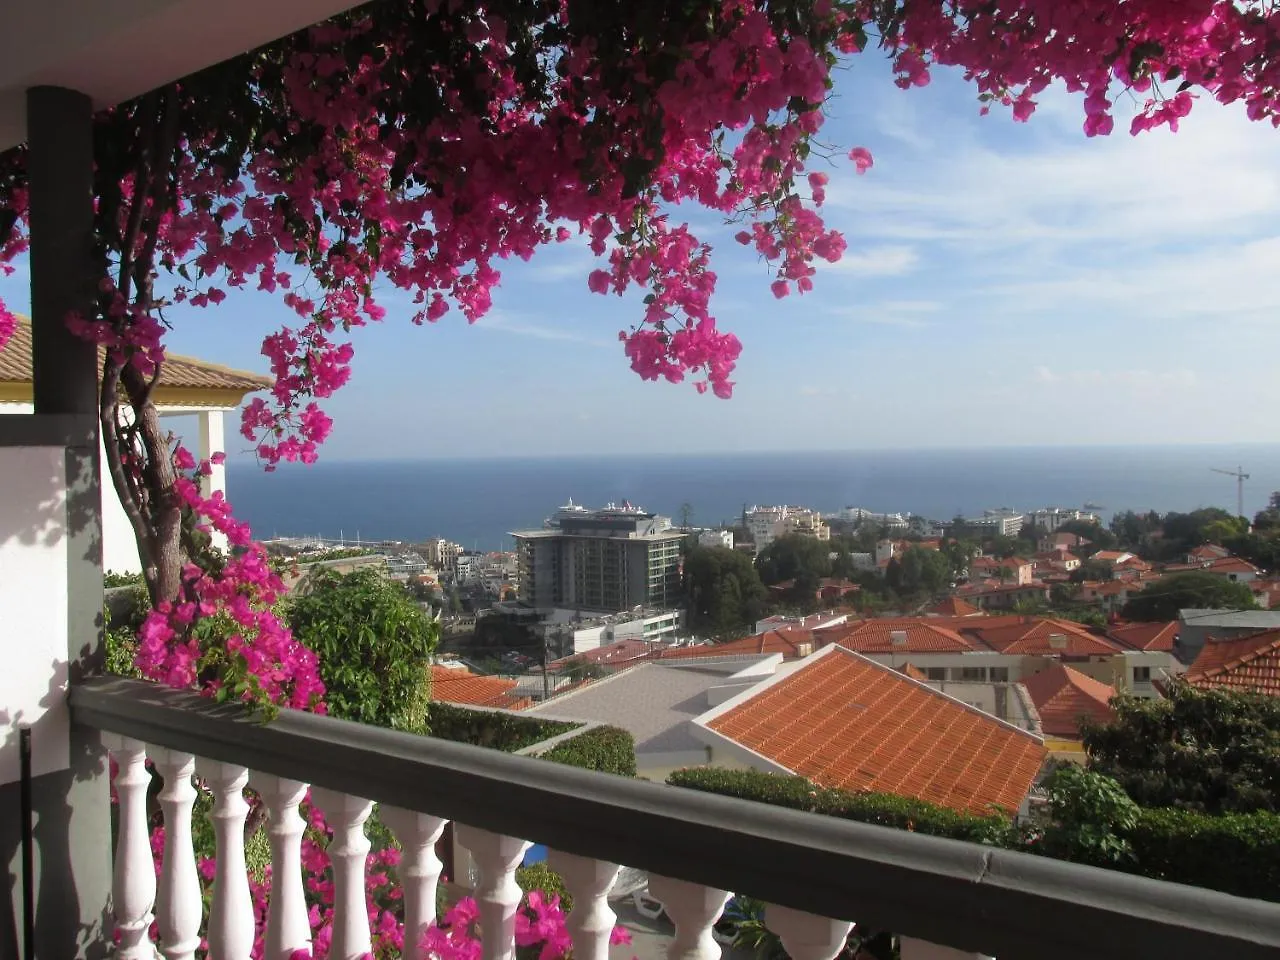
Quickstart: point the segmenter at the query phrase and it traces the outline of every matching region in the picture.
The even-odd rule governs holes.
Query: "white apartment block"
[[[730,549],[734,549],[734,533],[729,530],[705,530],[698,533],[697,544],[704,547],[724,547]]]
[[[830,539],[830,530],[819,513],[807,508],[782,505],[778,506],[756,506],[746,512],[746,525],[753,538],[757,554],[779,537],[794,534],[809,536],[825,541]]]

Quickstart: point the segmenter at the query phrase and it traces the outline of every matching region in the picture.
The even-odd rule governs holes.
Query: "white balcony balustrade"
[[[1274,958],[1280,946],[1280,906],[1019,854],[582,771],[562,765],[286,711],[267,724],[188,694],[115,678],[74,688],[71,707],[78,723],[100,727],[112,759],[118,804],[114,880],[117,956],[129,960],[189,960],[206,943],[209,960],[249,960],[257,931],[246,866],[247,785],[260,798],[270,850],[271,889],[262,943],[265,960],[288,960],[314,942],[302,872],[303,803],[308,796],[329,823],[332,899],[329,958],[358,960],[371,950],[370,914],[366,900],[367,823],[374,809],[402,849],[395,875],[403,908],[405,960],[426,960],[422,936],[434,921],[442,864],[434,849],[450,819],[476,867],[483,960],[514,960],[521,893],[514,875],[532,841],[548,845],[548,860],[574,899],[566,920],[575,960],[608,960],[615,916],[607,900],[622,861],[649,872],[649,893],[672,923],[669,960],[719,960],[713,929],[734,889],[767,903],[764,919],[793,960],[835,960],[860,916],[870,929],[896,932],[902,960],[1034,960],[1233,957]],[[207,791],[217,859],[206,921],[192,839],[192,814],[200,790]],[[157,797],[165,832],[158,883],[148,832],[149,759],[163,783]]]

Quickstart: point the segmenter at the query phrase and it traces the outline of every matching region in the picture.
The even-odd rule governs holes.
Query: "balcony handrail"
[[[449,819],[564,851],[759,898],[770,903],[1008,960],[1093,957],[1132,960],[1148,956],[1192,960],[1221,956],[1241,960],[1280,957],[1280,905],[1046,858],[605,774],[487,749],[287,709],[266,723],[239,704],[220,704],[192,693],[125,678],[94,678],[72,687],[69,698],[73,722],[145,742]]]

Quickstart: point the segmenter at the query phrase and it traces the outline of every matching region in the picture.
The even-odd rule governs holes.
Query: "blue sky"
[[[777,301],[769,294],[770,269],[731,240],[733,232],[698,207],[687,212],[696,232],[716,246],[717,318],[745,344],[732,401],[697,394],[690,384],[645,383],[631,373],[615,335],[641,313],[637,301],[592,295],[585,282],[593,260],[582,245],[566,245],[505,267],[491,316],[470,327],[455,310],[435,326],[413,327],[407,300],[385,295],[386,321],[353,334],[356,351],[352,381],[327,407],[336,424],[322,457],[335,459],[908,447],[1274,441],[1280,382],[1272,373],[1280,342],[1280,133],[1211,102],[1200,103],[1176,136],[1162,130],[1130,138],[1123,103],[1113,137],[1086,140],[1078,98],[1059,93],[1046,97],[1029,124],[1016,124],[1000,109],[980,118],[975,95],[957,74],[940,72],[928,88],[900,91],[882,59],[871,54],[839,75],[823,140],[836,146],[825,216],[850,242],[844,262],[820,268],[814,292]],[[262,335],[291,317],[275,297],[244,292],[213,310],[176,312],[171,350],[262,371]],[[27,309],[26,271],[0,281],[0,296],[16,309]],[[859,178],[843,155],[856,144],[872,149],[876,166]]]

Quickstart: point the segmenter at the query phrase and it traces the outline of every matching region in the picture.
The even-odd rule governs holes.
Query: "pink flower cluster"
[[[527,894],[524,906],[515,916],[515,942],[518,947],[538,947],[538,960],[562,960],[569,955],[572,945],[558,895],[532,890]],[[481,960],[481,942],[478,928],[479,910],[473,898],[463,898],[454,904],[424,935],[422,947],[433,960]],[[620,926],[614,926],[609,940],[614,946],[631,944],[630,932]]]
[[[200,487],[200,477],[208,476],[223,454],[199,463],[181,445],[174,452],[175,467],[183,473],[175,483],[175,493],[194,518],[196,529],[205,535],[222,534],[233,552],[220,563],[188,563],[183,569],[180,597],[163,601],[149,612],[140,630],[136,664],[146,677],[177,687],[197,686],[205,666],[219,666],[217,678],[204,684],[215,691],[231,678],[243,678],[245,688],[234,692],[244,699],[262,699],[286,706],[322,712],[324,691],[315,654],[293,637],[271,608],[283,593],[284,584],[269,564],[265,549],[251,538],[248,525],[236,520],[220,490],[205,498]],[[193,628],[198,620],[221,614],[231,623],[229,636],[205,642]]]

